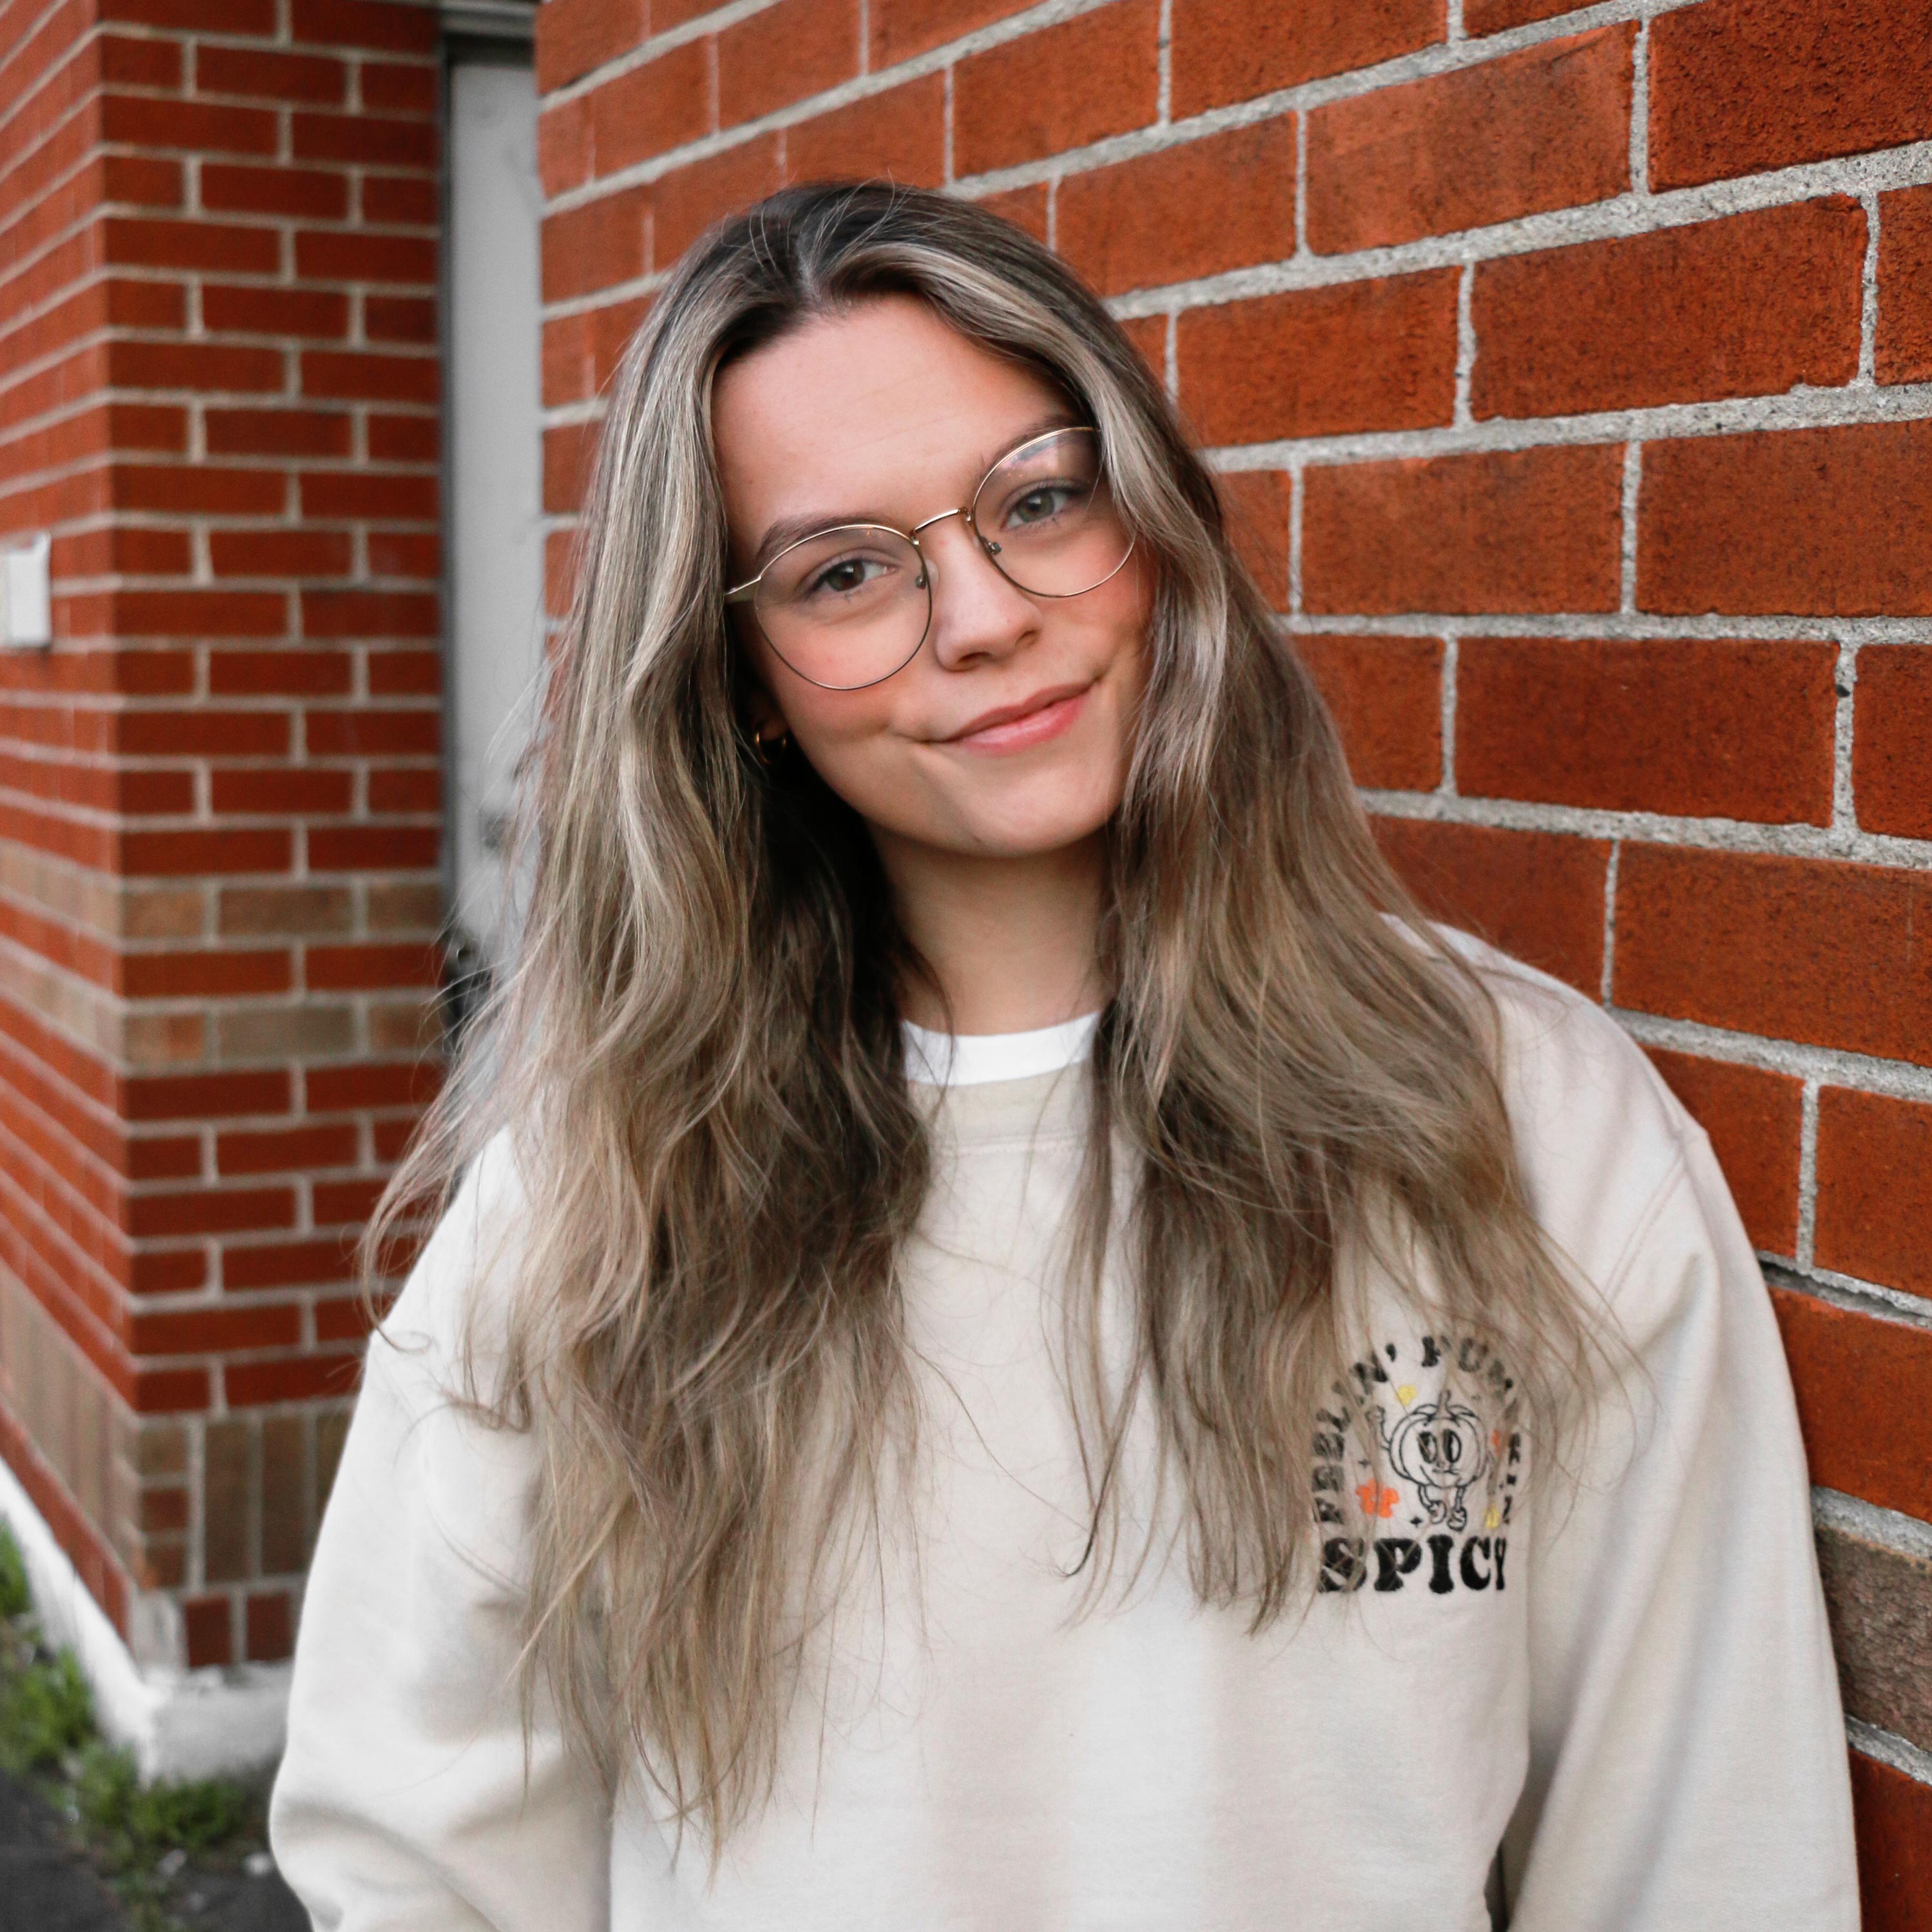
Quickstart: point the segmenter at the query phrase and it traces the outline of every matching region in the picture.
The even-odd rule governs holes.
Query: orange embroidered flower
[[[1399,1498],[1398,1492],[1393,1489],[1383,1487],[1373,1480],[1358,1486],[1356,1493],[1364,1512],[1382,1519],[1391,1518]]]

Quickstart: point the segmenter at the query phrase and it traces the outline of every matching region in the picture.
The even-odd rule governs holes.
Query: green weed
[[[24,1564],[12,1535],[0,1525],[0,1771],[32,1783],[72,1822],[76,1841],[110,1876],[138,1932],[178,1932],[167,1905],[168,1879],[182,1862],[172,1854],[226,1862],[263,1842],[262,1803],[260,1792],[228,1779],[143,1782],[132,1754],[101,1738],[95,1731],[90,1690],[72,1650],[49,1648],[34,1618]]]
[[[31,1594],[23,1557],[14,1537],[4,1525],[0,1525],[0,1620],[9,1622],[28,1616],[32,1611]]]
[[[22,1666],[0,1672],[0,1768],[16,1777],[56,1772],[69,1755],[79,1750],[94,1734],[90,1690],[71,1652],[64,1649],[53,1655],[37,1654]]]

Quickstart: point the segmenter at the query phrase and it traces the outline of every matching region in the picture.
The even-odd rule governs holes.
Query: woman
[[[273,1831],[282,1867],[322,1926],[530,1928],[1414,1927],[1844,1928],[1856,1924],[1845,1754],[1789,1383],[1755,1263],[1705,1141],[1610,1022],[1556,984],[1423,924],[1375,853],[1323,710],[1228,546],[1209,480],[1119,329],[1045,250],[969,206],[872,186],[786,191],[705,239],[661,291],[609,411],[577,606],[549,698],[521,963],[392,1196],[389,1220],[454,1196],[373,1350],[310,1581]]]

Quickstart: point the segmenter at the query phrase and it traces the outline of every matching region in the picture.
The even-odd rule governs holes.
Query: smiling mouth
[[[989,710],[942,742],[974,750],[1001,750],[1034,744],[1057,735],[1073,722],[1092,686],[1088,685],[1054,686],[1017,704]]]

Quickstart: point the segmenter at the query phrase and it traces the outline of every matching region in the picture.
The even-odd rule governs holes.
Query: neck
[[[1106,998],[1096,961],[1096,940],[1102,895],[1104,853],[1099,836],[1053,852],[1015,858],[960,854],[906,843],[874,832],[903,930],[937,977],[944,1000],[922,982],[902,988],[904,1016],[917,1024],[971,1035],[1010,1033],[1048,1027],[1096,1010]]]

